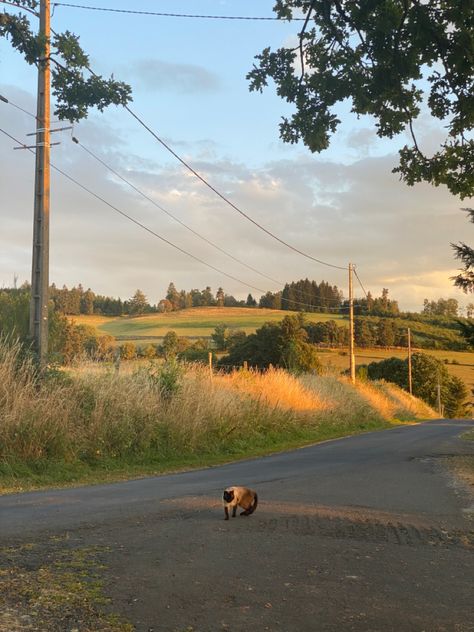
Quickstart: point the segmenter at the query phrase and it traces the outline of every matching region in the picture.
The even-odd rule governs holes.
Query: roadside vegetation
[[[23,352],[20,344],[9,344],[4,341],[0,345],[0,417],[2,421],[0,444],[0,485],[3,492],[45,486],[118,479],[193,466],[205,466],[364,431],[389,427],[394,420],[410,421],[434,416],[432,409],[393,386],[376,382],[352,387],[345,378],[308,374],[298,377],[280,369],[271,369],[265,373],[243,370],[211,376],[203,366],[181,364],[171,359],[164,364],[151,362],[133,369],[116,371],[113,365],[92,363],[54,370],[39,378],[32,362]]]

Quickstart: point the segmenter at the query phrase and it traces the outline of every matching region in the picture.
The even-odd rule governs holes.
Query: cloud
[[[217,145],[209,157],[191,145],[186,149],[192,165],[243,211],[276,235],[315,257],[343,266],[353,261],[366,288],[378,295],[387,286],[392,297],[399,300],[402,308],[421,309],[423,298],[455,297],[462,302],[468,299],[450,283],[456,264],[449,243],[464,239],[469,224],[459,207],[470,205],[469,201],[460,202],[443,188],[434,188],[424,184],[409,188],[390,172],[397,161],[396,154],[363,158],[349,165],[302,154],[295,158],[270,161],[252,166],[221,156]],[[348,273],[321,266],[290,251],[258,229],[209,190],[178,163],[162,162],[135,154],[127,142],[128,130],[110,126],[93,116],[75,132],[86,145],[158,203],[195,230],[241,260],[275,279],[278,283],[268,281],[206,244],[138,195],[66,138],[54,151],[54,163],[102,197],[175,244],[233,276],[265,291],[278,289],[279,283],[303,278],[324,279],[346,290]],[[154,303],[161,299],[171,279],[180,288],[223,286],[227,292],[240,296],[258,292],[206,267],[160,241],[60,175],[53,172],[51,222],[51,278],[57,285],[81,283],[101,293],[127,298],[140,287]],[[14,143],[0,134],[0,285],[11,283],[16,272],[22,282],[30,276],[34,158],[26,151],[11,151]],[[1,111],[3,127],[21,140],[31,127],[30,119],[6,105]],[[33,100],[29,95],[5,90],[5,94],[31,110]]]
[[[202,94],[215,93],[221,89],[221,82],[218,76],[201,66],[193,64],[174,63],[155,59],[143,59],[132,62],[124,67],[122,73],[126,80],[130,81],[136,88],[149,92],[170,92],[180,94]]]

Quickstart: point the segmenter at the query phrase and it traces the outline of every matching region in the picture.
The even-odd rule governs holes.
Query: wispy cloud
[[[121,73],[134,87],[147,92],[171,92],[181,94],[213,93],[221,89],[221,82],[218,76],[201,66],[193,64],[174,63],[150,58],[135,61],[123,67]]]

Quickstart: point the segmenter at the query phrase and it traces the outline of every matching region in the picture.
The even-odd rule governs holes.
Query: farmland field
[[[470,389],[474,389],[474,353],[467,351],[463,352],[444,350],[423,350],[423,352],[433,356],[446,363],[446,367],[449,373],[462,379]],[[394,349],[386,349],[374,348],[360,349],[356,348],[356,366],[358,366],[382,360],[389,357],[395,357],[403,359],[407,357],[407,350],[398,348]],[[349,359],[345,352],[340,350],[321,350],[320,358],[324,366],[328,367],[332,367],[336,370],[344,370],[348,368]]]
[[[284,316],[298,313],[287,311],[249,308],[201,307],[163,314],[151,314],[138,317],[109,317],[93,315],[89,316],[81,315],[72,317],[77,324],[84,324],[93,326],[101,333],[111,335],[121,340],[138,339],[143,340],[163,337],[168,331],[175,331],[180,336],[193,338],[202,337],[209,337],[214,331],[216,325],[223,322],[231,328],[243,330],[247,333],[252,333],[267,321],[279,322]],[[322,314],[313,313],[305,315],[308,322],[315,322],[331,320],[340,320],[343,324],[344,318],[338,314]]]
[[[169,331],[175,331],[181,336],[191,338],[210,337],[218,323],[224,323],[234,329],[240,329],[249,334],[268,321],[278,322],[286,315],[295,314],[295,312],[266,309],[203,307],[162,314],[151,314],[139,317],[110,317],[97,315],[85,316],[74,316],[73,320],[78,324],[90,325],[100,333],[115,336],[119,342],[132,340],[141,344],[156,343]],[[426,352],[445,362],[450,373],[462,379],[470,389],[474,388],[474,353],[466,351],[428,350]],[[377,349],[356,349],[356,364],[361,365],[393,356],[401,358],[406,358],[406,349]],[[321,349],[320,357],[324,366],[340,371],[348,368],[348,358],[344,350]],[[347,326],[347,319],[338,314],[324,314],[310,313],[305,315],[308,321],[313,322],[335,320],[342,326]]]

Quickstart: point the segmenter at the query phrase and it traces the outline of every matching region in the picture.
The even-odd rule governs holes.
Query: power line
[[[181,157],[138,116],[127,104],[123,106],[136,121],[145,129],[171,154],[206,186],[211,190],[227,204],[253,224],[272,238],[293,251],[308,259],[325,266],[345,271],[346,267],[333,264],[314,257],[308,254],[285,241],[263,226],[243,211],[211,184],[198,172]],[[89,66],[85,66],[94,77],[98,76]],[[56,34],[53,28],[52,33]]]
[[[205,266],[245,286],[260,292],[266,295],[266,290],[250,284],[208,263],[165,238],[151,229],[141,222],[112,204],[65,172],[51,163],[51,167],[56,171],[119,214],[173,248],[186,255]],[[20,141],[5,130],[0,127],[0,132],[8,137],[15,142],[29,150],[31,154],[36,154],[33,150],[27,147]],[[313,305],[308,304],[281,297],[281,299],[291,304],[305,307],[314,308]],[[326,307],[327,310],[335,310],[340,311],[339,308]]]
[[[253,224],[268,235],[291,250],[315,262],[335,269],[346,270],[346,266],[339,266],[316,258],[308,254],[285,241],[263,226],[243,211],[211,184],[182,158],[161,138],[136,114],[130,109],[128,105],[123,106],[159,143],[204,184],[210,189],[227,204]]]
[[[101,164],[118,178],[124,182],[141,196],[196,236],[236,262],[278,285],[285,285],[282,281],[277,280],[263,273],[236,257],[189,226],[162,206],[127,179],[120,174],[76,138],[78,137],[72,137],[73,142],[80,146],[84,151]]]
[[[341,270],[346,270],[346,267],[333,264],[314,257],[292,245],[276,235],[271,231],[263,226],[242,210],[211,184],[207,180],[179,155],[161,138],[135,113],[131,109],[128,105],[123,106],[129,113],[142,126],[170,153],[187,169],[227,204],[236,211],[253,224],[272,238],[291,250],[310,260],[325,266]],[[82,5],[71,5],[64,3],[56,3],[56,5],[69,6],[81,6],[81,8],[91,8],[95,10],[100,10],[100,8],[94,7],[86,7]],[[97,75],[88,65],[87,68],[92,75],[97,77]],[[128,10],[116,10],[120,12],[128,12]]]
[[[285,282],[273,278],[244,262],[196,231],[181,220],[162,206],[114,169],[101,158],[77,139],[77,137],[72,137],[72,141],[83,149],[89,155],[101,164],[118,178],[124,182],[145,199],[203,241],[210,245],[236,262],[244,266],[254,272],[280,286],[284,286]],[[325,301],[338,303],[340,299],[328,298]]]
[[[368,295],[358,275],[355,267],[353,267],[353,271],[357,279],[362,290],[363,291],[366,298],[367,299],[368,299]]]
[[[214,15],[192,14],[170,13],[149,11],[111,8],[93,6],[89,6],[77,4],[60,2],[53,2],[51,7],[64,7],[81,9],[122,14],[128,14],[152,16],[164,17],[201,19],[224,20],[259,21],[276,21],[283,22],[287,21],[278,17],[260,16],[234,16]],[[304,21],[305,18],[294,17],[291,21]]]
[[[92,157],[120,179],[159,209],[195,235],[207,243],[237,262],[263,277],[282,287],[286,284],[282,281],[276,280],[239,259],[199,233],[190,227],[163,207],[115,170],[102,159],[79,141],[76,137],[72,137],[73,142],[78,145]],[[311,304],[301,303],[302,305],[325,308],[331,308],[327,303],[340,303],[339,299],[331,298],[327,297],[324,304],[318,301],[311,301]],[[32,113],[0,94],[0,100],[20,110],[33,118],[37,117]]]

